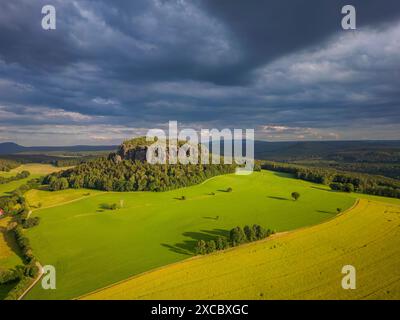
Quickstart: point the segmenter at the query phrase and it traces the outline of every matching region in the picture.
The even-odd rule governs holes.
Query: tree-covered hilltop
[[[216,165],[186,165],[150,164],[146,162],[127,160],[123,160],[117,163],[109,159],[101,158],[79,165],[75,168],[48,175],[42,183],[49,184],[51,190],[58,190],[70,188],[83,188],[96,189],[108,191],[164,191],[197,184],[213,176],[235,172],[235,165],[226,165],[222,164]]]
[[[43,183],[48,184],[51,190],[60,190],[70,188],[83,188],[96,189],[108,191],[164,191],[196,184],[200,183],[213,176],[235,172],[236,165],[225,165],[222,160],[220,164],[150,164],[145,161],[145,157],[147,149],[151,144],[142,137],[126,141],[121,145],[116,153],[112,153],[106,158],[100,158],[80,164],[74,168],[49,175],[44,179]]]

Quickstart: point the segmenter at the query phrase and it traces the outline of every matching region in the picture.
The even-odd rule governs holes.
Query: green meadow
[[[112,299],[176,299],[180,300],[191,299],[197,300],[264,299],[373,299],[398,300],[400,296],[400,239],[399,234],[400,206],[391,204],[360,199],[354,207],[333,219],[314,226],[276,235],[264,240],[246,244],[241,246],[207,255],[185,260],[126,280],[83,297],[85,299],[107,300]],[[357,269],[356,290],[343,290],[341,283],[342,277],[341,268],[350,263]]]
[[[144,272],[191,257],[194,244],[200,239],[208,240],[218,235],[226,235],[232,227],[255,223],[278,231],[286,231],[316,224],[335,217],[337,208],[346,209],[352,206],[355,201],[355,195],[332,192],[321,186],[292,178],[285,174],[262,171],[248,176],[226,175],[213,178],[200,185],[161,193],[143,192],[119,193],[86,192],[81,190],[72,190],[53,192],[41,191],[31,195],[32,201],[43,199],[43,208],[34,211],[33,215],[41,216],[41,224],[27,232],[36,255],[43,265],[49,264],[55,266],[57,271],[57,290],[44,290],[38,285],[27,295],[26,299],[66,299],[75,298],[87,293]],[[45,208],[45,198],[61,199],[58,205]],[[290,196],[293,191],[298,191],[301,195],[299,201],[293,201]],[[109,205],[122,203],[122,208],[115,210],[105,209]],[[225,192],[228,187],[232,188],[233,192]],[[183,195],[187,200],[180,200]],[[65,191],[68,195],[62,196]]]
[[[0,171],[0,176],[6,177],[10,177],[14,176],[18,173],[24,171],[30,171],[30,176],[24,179],[14,181],[4,184],[0,184],[0,196],[4,196],[13,191],[22,185],[27,183],[29,180],[33,179],[58,171],[62,170],[67,168],[57,167],[47,164],[24,164],[20,166],[7,172]]]

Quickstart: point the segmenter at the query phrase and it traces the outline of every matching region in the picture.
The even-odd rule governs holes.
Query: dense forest
[[[104,154],[82,155],[64,156],[41,154],[21,154],[3,155],[0,161],[0,171],[10,171],[8,170],[1,170],[1,164],[4,160],[4,163],[15,163],[14,167],[10,167],[10,169],[17,167],[21,164],[30,163],[35,163],[50,164],[59,167],[75,166],[80,164],[97,158],[105,155]],[[7,169],[7,165],[3,168]]]
[[[86,188],[103,190],[108,191],[163,191],[197,184],[213,176],[235,172],[235,165],[183,165],[179,164],[175,165],[153,165],[146,162],[124,160],[117,163],[105,158],[100,158],[79,165],[75,168],[52,174],[48,176],[44,179],[43,183],[49,185],[51,190],[59,190],[69,188]]]
[[[286,142],[275,142],[255,141],[255,155],[256,159],[296,164],[300,165],[318,167],[330,168],[342,171],[346,171],[363,173],[386,176],[391,178],[400,179],[400,141],[308,141]]]
[[[400,198],[400,181],[382,176],[376,176],[365,174],[340,171],[326,168],[310,167],[266,161],[262,163],[262,168],[268,170],[288,173],[293,174],[296,178],[317,183],[328,185],[334,190],[349,192],[356,192],[389,197]]]
[[[335,169],[341,171],[347,171],[352,172],[365,173],[384,176],[400,180],[400,162],[372,162],[362,161],[346,162],[343,160],[304,160],[300,161],[295,161],[291,163],[295,164],[312,167],[321,167]]]

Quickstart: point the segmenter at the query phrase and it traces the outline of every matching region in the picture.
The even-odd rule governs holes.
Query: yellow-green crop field
[[[207,256],[197,257],[149,272],[83,297],[85,299],[400,299],[400,206],[362,199],[354,208],[325,223],[274,236],[274,238],[242,246]],[[356,268],[356,290],[345,290],[341,287],[342,267],[350,264]]]

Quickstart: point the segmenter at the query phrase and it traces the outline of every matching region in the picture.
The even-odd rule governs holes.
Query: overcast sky
[[[0,142],[11,141],[27,145],[117,144],[123,139],[146,133],[148,128],[164,128],[169,120],[178,120],[180,128],[255,128],[257,139],[270,140],[400,139],[400,0],[267,0],[263,1],[225,0],[123,0],[71,1],[13,0],[0,3]],[[357,30],[344,31],[341,27],[341,8],[351,2],[357,9]],[[47,4],[53,4],[57,11],[57,30],[46,31],[41,28],[41,7]]]

